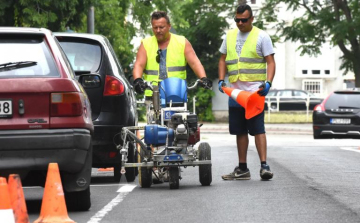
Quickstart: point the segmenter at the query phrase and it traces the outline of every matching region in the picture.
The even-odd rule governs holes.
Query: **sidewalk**
[[[309,135],[313,134],[312,129],[312,124],[294,124],[288,123],[286,124],[265,124],[265,129],[267,133],[272,134],[298,134]],[[228,127],[228,123],[203,123],[202,127],[201,128],[201,133],[229,133]]]

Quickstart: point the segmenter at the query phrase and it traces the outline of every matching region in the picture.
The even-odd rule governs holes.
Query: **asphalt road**
[[[248,165],[253,179],[246,181],[222,181],[221,175],[231,172],[237,163],[237,154],[233,136],[227,134],[207,133],[202,134],[202,140],[209,142],[212,148],[213,180],[211,186],[204,187],[199,184],[198,167],[187,167],[181,174],[183,178],[180,182],[180,190],[170,190],[167,183],[154,185],[147,189],[139,188],[137,179],[132,183],[128,183],[123,180],[119,185],[111,183],[111,173],[94,171],[91,189],[92,193],[92,208],[87,212],[70,212],[69,217],[79,223],[86,222],[92,223],[99,222],[189,222],[337,222],[360,222],[360,194],[359,190],[360,180],[359,160],[360,156],[360,140],[313,140],[311,134],[297,134],[273,132],[268,132],[268,162],[274,172],[274,179],[269,181],[261,181],[259,174],[260,165],[253,138],[250,138],[250,143],[248,155]],[[25,189],[27,204],[31,206],[30,214],[31,222],[39,216],[42,190],[38,188]]]

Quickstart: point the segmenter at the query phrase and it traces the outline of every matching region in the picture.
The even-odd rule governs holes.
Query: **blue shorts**
[[[243,107],[239,106],[240,107],[229,107],[229,131],[231,135],[234,135],[249,134],[253,136],[258,134],[262,134],[265,133],[264,118],[264,111],[258,115],[248,120],[245,117],[245,110]]]

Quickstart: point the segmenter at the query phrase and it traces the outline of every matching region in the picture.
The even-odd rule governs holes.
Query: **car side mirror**
[[[87,88],[97,88],[101,86],[101,76],[98,74],[84,74],[80,75],[78,80],[82,86],[86,89]]]

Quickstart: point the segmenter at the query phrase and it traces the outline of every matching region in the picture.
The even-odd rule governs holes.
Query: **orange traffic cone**
[[[27,211],[25,199],[22,187],[20,176],[17,174],[11,174],[9,177],[8,184],[10,197],[12,208],[14,212],[15,220],[16,223],[29,223],[29,219]]]
[[[74,221],[69,218],[67,211],[64,194],[61,181],[58,164],[56,163],[50,163],[48,169],[45,186],[41,209],[40,216],[34,223],[74,223]]]
[[[265,101],[265,97],[264,96],[260,96],[257,92],[253,92],[253,93],[247,91],[226,87],[222,87],[222,89],[227,95],[233,99],[243,107],[245,108],[245,117],[246,119],[250,119],[259,114],[264,110]]]
[[[2,223],[15,223],[15,220],[12,208],[11,209],[11,205],[9,191],[7,183],[6,178],[2,177],[0,177],[0,218]]]

